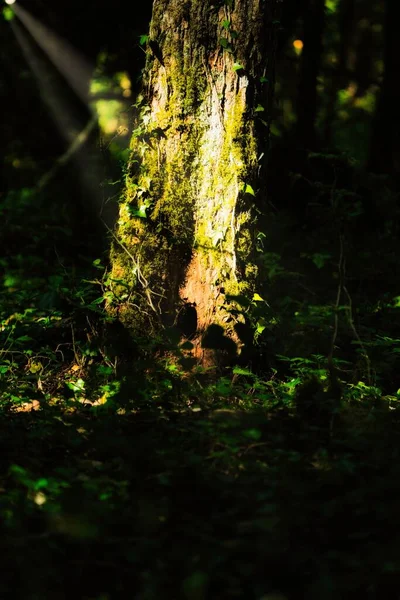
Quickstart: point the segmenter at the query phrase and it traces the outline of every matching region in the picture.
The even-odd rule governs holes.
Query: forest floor
[[[366,598],[398,597],[400,554],[400,519],[398,507],[400,474],[400,426],[384,415],[375,415],[357,432],[343,420],[333,439],[328,439],[325,431],[302,424],[295,416],[224,410],[189,413],[142,412],[122,415],[111,414],[103,407],[74,410],[41,406],[40,410],[0,412],[0,491],[2,570],[0,598],[48,599],[83,598],[101,600],[117,598],[157,599],[274,598],[270,593],[279,591],[289,598],[350,598],[361,594]]]
[[[400,411],[375,401],[343,406],[330,422],[302,418],[291,406],[272,402],[266,391],[270,382],[251,378],[245,370],[224,373],[206,386],[196,385],[178,374],[173,363],[157,365],[151,353],[146,360],[126,358],[126,375],[119,376],[116,360],[127,348],[117,349],[123,333],[118,327],[110,350],[101,334],[101,290],[97,289],[96,274],[103,269],[95,253],[88,259],[85,239],[80,247],[69,229],[49,220],[49,210],[28,211],[30,197],[12,200],[2,233],[4,249],[0,262],[4,277],[0,298],[0,501],[1,599],[48,600],[80,599],[191,600],[245,600],[350,599],[358,596],[368,600],[400,597]],[[75,263],[68,263],[67,255],[72,243],[78,244]],[[171,400],[171,391],[179,383],[180,392]]]

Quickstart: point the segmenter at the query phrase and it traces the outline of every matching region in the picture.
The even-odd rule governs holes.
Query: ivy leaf
[[[258,293],[254,293],[253,297],[253,301],[258,302],[264,302],[264,300]]]
[[[145,35],[141,35],[139,39],[139,43],[142,47],[144,45],[148,42],[149,38],[149,35],[147,34],[143,34]]]
[[[221,46],[226,49],[229,47],[229,42],[227,38],[223,37],[221,37],[219,41]]]
[[[315,253],[315,254],[311,256],[311,258],[316,267],[319,269],[323,268],[326,262],[331,258],[330,254],[319,253]]]
[[[257,334],[260,335],[261,335],[266,328],[265,322],[261,321],[257,322],[256,329]]]
[[[231,24],[229,20],[225,20],[222,23],[222,27],[223,25],[224,29],[229,30]]]
[[[85,387],[85,382],[80,377],[78,380],[74,381],[67,382],[66,385],[68,388],[74,392],[76,392],[83,391]]]
[[[263,76],[261,77],[260,78],[260,82],[263,83],[268,83],[269,81],[269,79],[267,77]]]
[[[256,113],[260,112],[264,112],[265,110],[265,109],[262,105],[258,104],[256,108],[254,109]]]
[[[39,361],[37,362],[33,361],[30,365],[29,369],[30,373],[35,374],[39,372],[43,369],[43,364]]]
[[[129,211],[132,216],[134,216],[145,219],[147,218],[146,209],[147,211],[147,206],[144,204],[142,204],[138,209],[131,207],[129,207]]]
[[[241,63],[235,62],[233,66],[233,70],[236,71],[243,69],[244,69],[243,65],[239,64]]]
[[[247,193],[253,196],[255,196],[255,192],[251,185],[248,184],[244,182],[241,184],[241,188],[240,188],[243,193]]]

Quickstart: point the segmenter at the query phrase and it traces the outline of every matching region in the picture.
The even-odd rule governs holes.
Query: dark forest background
[[[399,597],[400,569],[399,469],[400,331],[399,205],[400,161],[400,56],[397,33],[400,8],[396,0],[283,0],[274,58],[274,88],[267,176],[268,208],[259,215],[265,233],[258,236],[258,260],[263,274],[258,293],[238,306],[246,324],[244,352],[226,361],[226,349],[215,347],[216,365],[211,371],[193,364],[189,343],[170,330],[155,337],[132,337],[105,309],[110,300],[109,250],[129,155],[129,146],[145,62],[152,2],[30,1],[20,5],[50,32],[55,32],[70,73],[78,73],[80,65],[66,40],[85,60],[90,103],[79,98],[29,30],[4,3],[0,22],[0,463],[1,598],[46,599],[182,598],[189,600],[237,598],[261,600],[330,599]]]

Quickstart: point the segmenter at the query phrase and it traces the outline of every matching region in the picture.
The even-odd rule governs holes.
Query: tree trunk
[[[161,325],[178,325],[185,336],[197,343],[211,324],[224,327],[224,338],[234,337],[234,323],[227,310],[230,295],[253,293],[258,271],[255,258],[256,217],[263,201],[263,192],[259,187],[265,168],[264,156],[268,135],[268,116],[273,84],[273,59],[276,29],[275,0],[154,0],[142,101],[131,145],[132,153],[112,256],[112,273],[119,317],[129,329],[153,331]]]

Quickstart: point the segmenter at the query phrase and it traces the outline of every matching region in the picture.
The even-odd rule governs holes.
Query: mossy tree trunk
[[[253,294],[258,272],[255,257],[258,213],[264,201],[262,179],[265,174],[265,155],[268,136],[268,115],[272,92],[274,41],[277,26],[275,0],[154,0],[140,113],[131,142],[131,157],[112,255],[112,276],[115,292],[121,299],[118,308],[119,317],[128,328],[150,331],[162,324],[172,325],[181,323],[183,334],[197,342],[210,324],[222,325],[228,336],[234,336],[234,323],[227,310],[230,295]],[[183,314],[191,316],[189,325],[181,318]]]

